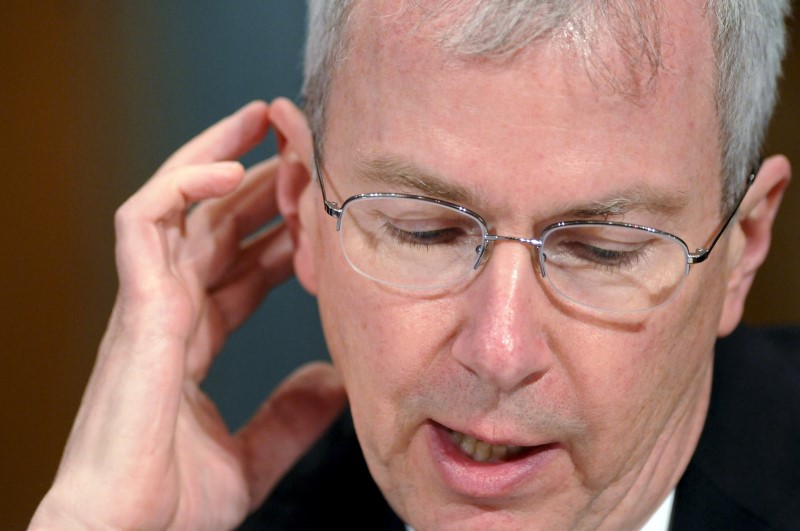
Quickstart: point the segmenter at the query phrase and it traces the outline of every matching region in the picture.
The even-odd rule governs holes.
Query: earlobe
[[[735,223],[731,228],[729,251],[729,275],[726,295],[717,333],[720,337],[730,334],[738,325],[742,316],[746,298],[757,271],[766,258],[770,246],[773,222],[778,211],[784,192],[790,181],[791,171],[789,162],[784,156],[774,156],[764,161],[756,179],[743,202]]]
[[[308,207],[310,193],[313,185],[312,172],[310,168],[313,155],[312,138],[304,114],[289,100],[281,98],[274,101],[270,107],[271,118],[276,130],[280,155],[280,162],[277,179],[277,200],[280,213],[288,227],[294,244],[294,264],[295,274],[304,288],[312,294],[316,294],[316,280],[311,232],[313,228],[310,217],[312,213]]]

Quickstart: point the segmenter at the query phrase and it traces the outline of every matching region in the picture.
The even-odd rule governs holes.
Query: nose
[[[513,242],[498,241],[494,243],[491,260],[484,264],[483,269],[464,294],[469,305],[469,315],[453,346],[453,355],[458,362],[486,383],[501,391],[511,391],[518,387],[534,382],[546,373],[553,361],[546,337],[545,326],[547,312],[553,311],[542,291],[540,277],[532,264],[536,254],[532,247]]]

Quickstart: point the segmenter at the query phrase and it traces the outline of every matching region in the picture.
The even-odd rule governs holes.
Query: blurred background
[[[301,78],[301,48],[304,36],[305,2],[294,0],[215,2],[207,0],[136,1],[66,0],[36,0],[29,2],[3,2],[0,20],[0,161],[7,205],[0,210],[0,349],[0,399],[0,529],[23,529],[51,481],[90,370],[115,294],[112,217],[115,210],[175,148],[218,119],[254,98],[297,97]],[[302,361],[327,357],[314,302],[293,281],[273,292],[254,318],[233,337],[205,384],[232,428],[240,425],[274,385]],[[800,323],[800,250],[795,237],[800,224],[800,184],[793,183],[777,223],[771,256],[759,275],[746,314],[746,322],[757,324]],[[791,51],[785,70],[782,94],[765,153],[785,153],[800,164],[800,55]],[[275,151],[272,139],[245,159],[245,163],[262,159]]]

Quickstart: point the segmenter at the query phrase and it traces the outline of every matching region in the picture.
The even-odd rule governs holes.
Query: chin
[[[417,531],[432,531],[437,530],[450,531],[471,531],[500,530],[507,531],[522,530],[527,531],[541,529],[558,529],[565,526],[559,526],[536,520],[529,514],[524,514],[506,509],[499,509],[472,504],[447,503],[443,501],[434,507],[429,503],[418,506],[404,520]]]

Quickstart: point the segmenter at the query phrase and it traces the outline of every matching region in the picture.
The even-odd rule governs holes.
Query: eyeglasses
[[[565,221],[552,224],[545,228],[538,239],[491,234],[483,217],[465,207],[438,199],[402,193],[368,193],[351,196],[341,206],[327,199],[322,175],[315,155],[315,164],[321,188],[326,213],[337,220],[337,229],[345,257],[355,271],[379,283],[410,290],[443,289],[463,282],[486,263],[496,242],[516,242],[529,246],[538,257],[539,271],[557,293],[572,302],[598,310],[629,312],[648,310],[666,303],[677,293],[692,265],[705,261],[733,218],[758,171],[752,172],[736,205],[707,248],[699,248],[693,254],[682,239],[669,233],[646,226],[612,221]]]

